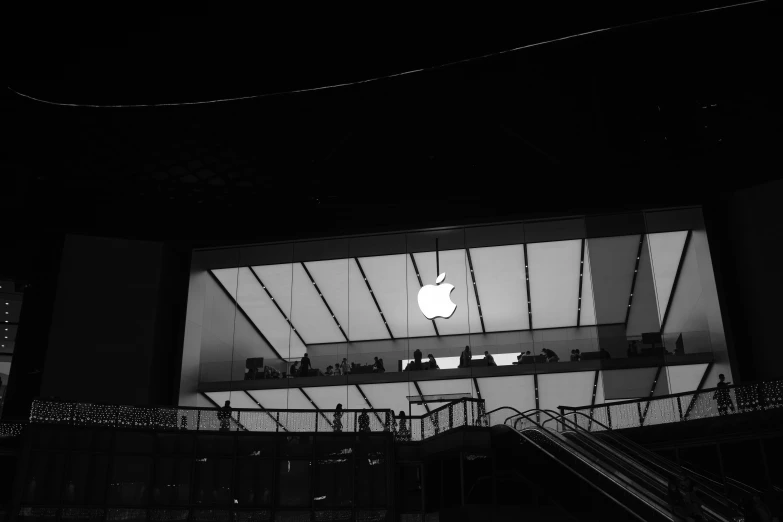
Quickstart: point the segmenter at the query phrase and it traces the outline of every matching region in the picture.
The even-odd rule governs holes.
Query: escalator
[[[516,450],[525,453],[526,469],[533,470],[536,479],[547,479],[547,490],[560,493],[557,497],[558,502],[579,520],[639,520],[648,521],[673,520],[666,495],[668,481],[683,476],[683,470],[665,459],[616,438],[611,433],[598,436],[580,427],[579,422],[551,411],[537,410],[521,413],[511,408],[502,408],[488,413],[497,441],[507,445],[509,437],[516,437],[517,444]],[[728,522],[741,519],[735,506],[724,503],[715,488],[707,488],[704,500],[703,512],[706,520]],[[697,485],[700,495],[704,488],[699,481]]]
[[[521,458],[518,471],[545,489],[555,502],[579,521],[672,521],[667,505],[649,491],[649,487],[592,454],[581,452],[569,441],[555,431],[546,429],[536,422],[530,412],[524,414],[508,408],[509,422],[493,426],[493,443],[501,451],[507,451],[510,458]]]

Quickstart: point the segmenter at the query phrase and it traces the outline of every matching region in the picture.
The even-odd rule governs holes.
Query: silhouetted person
[[[469,346],[465,346],[465,350],[461,353],[459,367],[469,367],[472,357],[471,351]]]
[[[556,353],[551,350],[546,348],[542,348],[542,353],[546,358],[546,362],[549,363],[554,362],[558,362],[559,358]]]
[[[363,410],[361,414],[359,415],[358,420],[358,432],[370,432],[370,419],[368,414],[366,410]]]
[[[404,411],[399,411],[399,420],[397,436],[399,441],[411,441],[411,436],[410,429],[408,428],[406,416]]]
[[[439,367],[436,360],[432,354],[428,354],[428,360],[429,366],[428,364],[428,369],[432,370],[435,369],[439,369]]]
[[[487,366],[497,366],[492,355],[487,351],[484,352],[485,355],[484,360],[485,362],[486,360]]]
[[[407,371],[419,371],[424,369],[422,362],[422,352],[417,348],[414,353],[414,361],[408,363],[405,369]]]
[[[343,413],[342,408],[343,408],[341,403],[337,403],[336,409],[334,413],[333,424],[333,430],[336,432],[342,432],[342,419]]]
[[[600,358],[603,359],[611,359],[611,354],[604,348],[600,348],[599,352],[600,354]]]
[[[289,374],[293,377],[298,377],[300,369],[299,368],[299,362],[297,361],[292,364],[289,370]]]
[[[570,359],[570,361],[574,362],[579,361],[579,357],[576,352],[576,350],[571,350]]]
[[[414,359],[417,363],[421,363],[423,356],[423,355],[420,349],[416,349],[414,352]]]
[[[375,364],[374,364],[373,368],[373,372],[376,373],[384,373],[385,371],[383,360],[378,358],[379,357],[374,357]]]
[[[226,431],[230,430],[230,425],[231,415],[232,409],[230,405],[230,400],[226,400],[224,406],[218,411],[217,416],[219,420],[220,424],[220,431]]]
[[[333,371],[333,366],[329,365],[326,370],[325,375],[328,376],[334,376],[335,374],[334,369]]]
[[[719,415],[726,415],[729,408],[733,414],[736,410],[728,388],[731,382],[725,382],[725,378],[724,374],[719,374],[719,382],[717,385],[718,390],[715,393],[713,397],[717,402],[718,406]]]
[[[341,363],[340,368],[342,375],[346,375],[351,372],[350,371],[350,366],[348,362],[347,363],[347,358],[344,358]]]
[[[301,363],[299,371],[299,376],[303,377],[307,377],[312,367],[311,364],[311,360],[306,352],[301,360]]]

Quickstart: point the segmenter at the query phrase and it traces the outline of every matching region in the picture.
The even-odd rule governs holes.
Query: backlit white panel
[[[441,273],[446,273],[444,283],[450,283],[455,287],[451,293],[451,300],[458,306],[452,316],[448,319],[440,318],[435,319],[440,335],[450,335],[481,332],[481,324],[474,296],[469,299],[469,293],[473,293],[472,282],[469,276],[467,259],[465,251],[461,249],[457,250],[443,251],[439,253],[439,267]],[[437,278],[436,270],[437,266],[435,252],[414,253],[416,264],[420,272],[423,285],[434,285]],[[416,314],[423,315],[419,309],[417,299],[418,289],[409,301]]]
[[[374,407],[378,409],[392,409],[396,414],[403,410],[407,416],[409,403],[407,397],[416,394],[416,390],[412,383],[405,382],[403,383],[386,383],[361,385],[362,389]]]
[[[590,242],[586,240],[584,259],[582,285],[582,293],[580,305],[580,326],[590,326],[596,324],[596,316],[594,300],[594,294],[590,258]]]
[[[605,399],[604,395],[603,378],[603,373],[601,370],[599,373],[598,383],[596,389],[596,393],[595,404],[600,404],[604,403]]]
[[[419,309],[417,299],[418,293],[421,287],[419,284],[415,269],[409,255],[406,255],[407,271],[407,286],[408,290],[406,307],[407,323],[408,332],[406,337],[412,337],[435,336],[435,331],[432,321],[428,320]],[[425,278],[422,274],[422,284],[431,284],[425,282]]]
[[[510,353],[491,354],[497,366],[507,366],[517,362],[517,358],[521,352]],[[436,358],[439,369],[452,369],[459,367],[460,356],[456,356],[454,357],[440,357]],[[479,355],[473,355],[472,360],[482,360],[485,356],[482,351]],[[404,370],[408,363],[414,361],[414,359],[402,359],[402,366]],[[427,359],[423,359],[423,362],[427,362]]]
[[[292,311],[292,287],[293,269],[294,265],[290,263],[284,264],[255,266],[251,267],[266,288],[278,303],[281,308],[288,317],[291,317]]]
[[[390,338],[385,326],[383,318],[374,302],[368,287],[355,260],[350,258],[349,281],[349,310],[350,318],[348,332],[348,336],[352,341],[363,340],[386,339]],[[405,280],[400,279],[400,284]]]
[[[242,266],[239,270],[239,287],[236,300],[250,319],[263,334],[271,345],[284,357],[301,357],[305,352],[304,345],[293,332],[284,318],[248,268]],[[235,295],[237,272],[233,269],[213,270],[215,275],[228,291]]]
[[[659,314],[659,321],[662,321],[669,299],[687,234],[686,230],[679,232],[654,233],[647,235],[652,263],[652,268]]]
[[[256,403],[243,391],[235,391],[231,392],[230,399],[232,408],[244,409],[260,409]],[[218,403],[222,405],[223,401]]]
[[[579,274],[581,251],[581,240],[571,240],[531,244],[527,245],[528,260],[532,306],[533,328],[537,329],[570,326],[576,326],[576,320],[579,284]]]
[[[529,329],[524,263],[524,250],[522,245],[510,245],[506,246],[470,249],[470,253],[479,294],[486,332],[521,330]]]
[[[319,409],[336,409],[337,403],[342,404],[344,409],[348,409],[348,388],[353,386],[342,385],[338,386],[326,386],[302,388],[315,403]]]
[[[231,392],[206,392],[205,394],[216,404],[220,407],[224,406],[226,400],[231,400]],[[237,407],[239,406],[234,406],[232,403],[232,407]],[[213,407],[215,405],[210,405]]]
[[[523,376],[497,377],[491,378],[481,378],[477,379],[478,387],[482,397],[485,401],[486,411],[489,412],[497,408],[507,406],[515,408],[521,412],[525,412],[531,409],[535,408],[534,379],[532,375],[525,375]]]
[[[410,265],[407,255],[401,255],[360,258],[361,265],[369,281],[379,305],[395,338],[407,337],[407,287],[406,261]],[[428,321],[423,326],[429,329],[428,335],[434,335],[434,330]],[[412,274],[415,282],[415,274]]]
[[[348,409],[368,409],[370,408],[355,385],[349,385],[346,387],[347,401],[347,406],[344,402],[344,407]],[[375,407],[374,403],[372,407]]]
[[[281,410],[288,409],[288,389],[271,389],[269,390],[249,390],[248,392],[265,410]],[[294,390],[296,394],[299,391]]]
[[[624,322],[627,310],[639,246],[640,236],[635,234],[630,236],[608,237],[589,239],[589,257],[592,279],[596,320],[598,324],[611,324]]]
[[[559,374],[542,374],[538,375],[539,393],[539,408],[557,411],[559,406],[583,406],[591,403],[593,385],[595,372],[572,372]]]
[[[472,385],[471,379],[452,379],[450,380],[428,381],[419,381],[418,383],[419,387],[424,395],[450,394],[463,393],[471,394],[472,398],[476,396]],[[415,375],[411,375],[412,379]],[[415,390],[415,385],[413,389]]]
[[[674,394],[688,392],[696,390],[708,365],[706,364],[693,364],[695,365],[672,366],[668,366],[667,369],[670,389],[670,393]]]
[[[301,409],[305,410],[312,409],[316,409],[313,405],[304,395],[298,388],[289,388],[288,399],[288,409]]]
[[[328,304],[346,335],[349,331],[349,317],[348,313],[349,293],[349,264],[348,259],[326,261],[306,262],[305,264],[318,287],[322,292]]]

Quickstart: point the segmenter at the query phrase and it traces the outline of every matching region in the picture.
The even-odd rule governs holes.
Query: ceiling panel
[[[416,390],[412,383],[405,382],[403,383],[391,383],[369,384],[361,386],[366,395],[375,408],[380,409],[392,409],[396,414],[403,410],[407,416],[409,403],[407,397],[415,394]]]
[[[306,342],[312,344],[345,341],[329,311],[310,280],[301,264],[296,263],[293,269],[293,298],[292,321]]]
[[[594,295],[589,250],[590,243],[586,240],[585,248],[582,284],[582,292],[580,306],[580,326],[590,326],[596,324],[596,314],[594,300]]]
[[[475,397],[475,393],[471,379],[452,379],[448,380],[426,381],[418,382],[419,387],[424,395],[450,394],[463,393],[467,393],[474,397]],[[431,409],[434,406],[430,405]]]
[[[489,412],[497,408],[506,406],[514,408],[522,412],[535,408],[534,379],[532,375],[518,376],[483,378],[477,379],[479,389],[481,393],[481,397],[485,400],[486,411]]]
[[[348,409],[369,409],[369,407],[359,391],[355,385],[350,385],[346,387],[347,402],[347,406],[344,406]],[[372,407],[375,407],[374,402]],[[364,389],[362,386],[362,390]]]
[[[575,372],[555,374],[542,374],[538,376],[539,394],[539,408],[557,411],[559,406],[582,406],[591,404],[593,386],[595,374],[592,370],[587,372]]]
[[[244,391],[233,391],[230,396],[231,404],[231,408],[248,409],[260,409],[256,402],[251,399]]]
[[[305,392],[315,403],[319,409],[336,409],[337,403],[342,404],[344,409],[349,408],[348,403],[348,388],[353,388],[353,386],[343,385],[337,386],[327,386],[303,388]]]
[[[474,298],[469,300],[469,293],[473,292],[472,285],[467,268],[468,264],[465,251],[461,249],[439,252],[440,272],[447,274],[442,284],[449,283],[455,287],[451,293],[451,300],[458,306],[449,319],[439,318],[435,319],[440,335],[449,335],[481,332],[481,325],[477,307]],[[434,285],[437,278],[436,269],[436,257],[435,252],[414,253],[417,266],[420,272],[423,285]],[[418,306],[418,289],[415,295],[410,296],[410,306],[415,313],[423,316]]]
[[[381,316],[365,281],[355,259],[350,259],[349,280],[349,310],[348,337],[353,341],[364,340],[389,339],[390,337],[384,323],[383,315]],[[398,284],[402,285],[405,279],[401,279]],[[373,294],[376,291],[372,287]]]
[[[524,263],[524,249],[522,245],[511,245],[506,246],[470,249],[470,253],[486,330],[489,332],[529,329]]]
[[[687,234],[686,230],[679,232],[672,232],[648,234],[648,241],[652,263],[652,268],[659,314],[659,321],[662,321],[672,288]]]
[[[408,337],[407,318],[407,291],[408,287],[405,283],[408,276],[406,272],[406,264],[407,254],[360,258],[360,262],[393,335],[397,338]],[[429,329],[430,335],[434,335],[434,330],[428,321],[422,325]],[[415,281],[415,274],[412,274]],[[407,264],[411,264],[408,259]]]
[[[289,389],[271,389],[267,390],[249,390],[248,392],[265,410],[283,410],[288,408],[288,395]]]
[[[533,329],[552,328],[576,325],[581,247],[581,240],[527,244],[533,324]]]
[[[239,279],[240,285],[237,300],[241,307],[268,340],[283,357],[298,358],[302,356],[306,350],[304,345],[301,341],[293,332],[283,316],[247,267],[239,268]]]
[[[349,258],[336,260],[311,262],[304,263],[327,302],[339,324],[347,334],[349,330],[348,320],[349,290]]]
[[[640,238],[639,234],[628,236],[594,238],[588,240],[590,269],[595,310],[595,317],[598,324],[624,323],[636,264],[636,260]]]
[[[315,408],[311,402],[307,399],[299,388],[289,388],[288,401],[288,409],[296,410],[297,409],[310,410]]]
[[[409,255],[406,255],[407,271],[407,286],[408,290],[406,298],[407,298],[406,309],[408,334],[407,337],[435,336],[435,330],[433,323],[424,316],[419,309],[417,301],[418,293],[421,287],[418,280],[414,267]],[[425,284],[429,284],[424,282],[424,276],[421,281]]]
[[[292,290],[293,264],[287,264],[252,266],[251,268],[284,312],[288,317],[292,317]]]

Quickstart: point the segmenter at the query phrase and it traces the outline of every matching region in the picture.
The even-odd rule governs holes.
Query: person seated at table
[[[328,376],[334,376],[335,374],[333,368],[333,366],[329,365],[326,370],[325,375]]]
[[[373,366],[372,371],[375,373],[384,373],[385,371],[383,361],[384,360],[377,357],[373,357],[375,362]]]
[[[347,363],[347,358],[343,358],[340,368],[342,375],[346,375],[350,373],[350,366],[348,362]]]
[[[269,379],[273,378],[272,372],[272,368],[268,366],[265,366],[264,369],[263,378],[265,379]]]
[[[574,362],[579,361],[579,357],[576,352],[577,351],[572,349],[571,352],[570,357],[570,361]]]
[[[486,361],[488,367],[489,366],[497,366],[492,355],[487,351],[483,352],[485,353],[484,361]]]
[[[289,370],[289,375],[293,377],[298,377],[300,373],[299,363],[300,362],[296,361],[291,366]]]
[[[547,363],[554,362],[558,362],[559,358],[555,352],[546,348],[542,348],[541,353],[546,357],[546,361]]]
[[[432,354],[428,354],[428,369],[432,370],[439,369],[439,367],[436,360]]]

